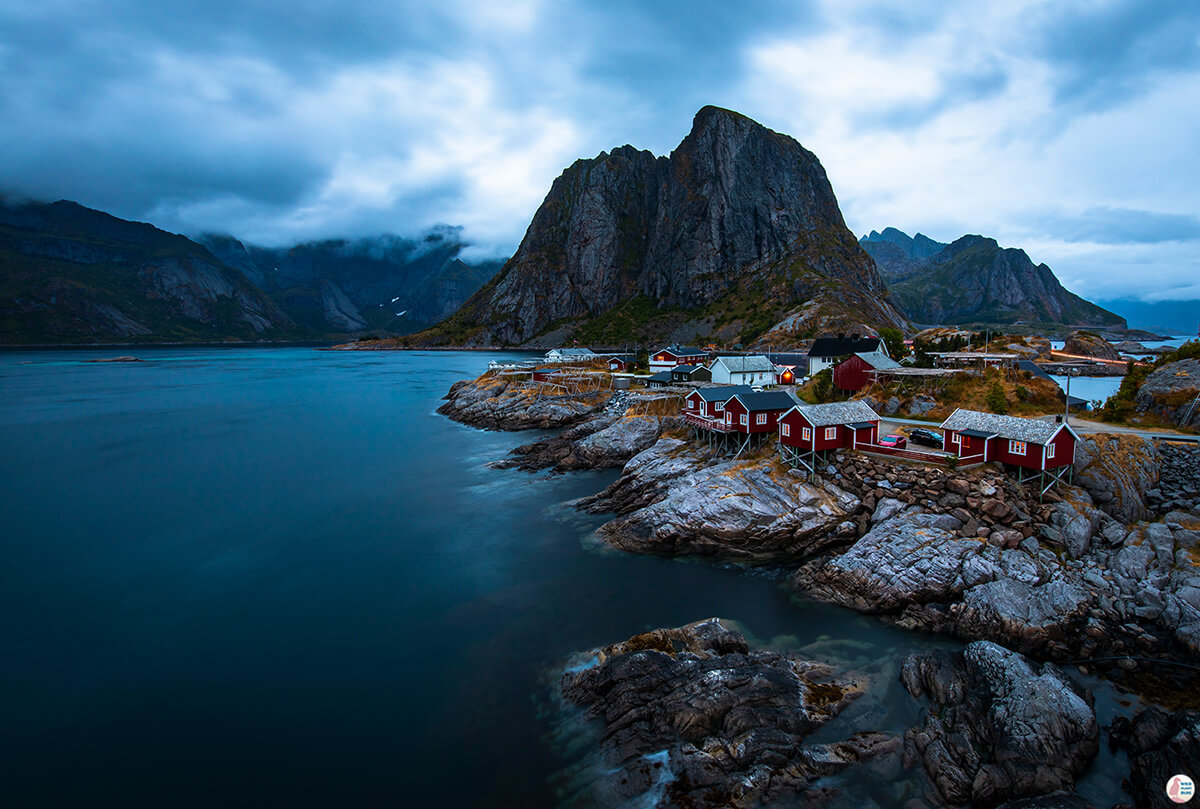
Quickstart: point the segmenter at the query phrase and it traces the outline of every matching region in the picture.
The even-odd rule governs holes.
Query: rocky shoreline
[[[564,428],[558,434],[519,448],[497,465],[560,471],[622,466],[620,476],[600,493],[575,502],[577,509],[616,515],[596,531],[597,540],[626,552],[707,557],[783,567],[798,595],[850,608],[908,629],[948,635],[970,644],[959,659],[913,661],[901,678],[912,696],[930,699],[930,718],[903,740],[906,761],[925,770],[931,786],[922,805],[994,805],[1025,799],[1024,807],[1085,806],[1069,789],[1094,752],[1098,735],[1086,694],[1048,660],[1073,665],[1177,704],[1200,705],[1200,530],[1200,450],[1151,443],[1132,435],[1100,436],[1080,442],[1074,486],[1063,486],[1042,497],[991,466],[954,472],[839,452],[812,482],[783,466],[768,449],[731,461],[687,440],[676,416],[635,411],[656,397],[622,392],[539,398],[486,376],[474,382],[455,384],[442,411],[465,423],[492,429]],[[652,642],[644,638],[593,652],[604,665],[575,672],[563,687],[566,700],[609,723],[614,672],[651,678],[626,693],[621,722],[648,710],[655,718],[632,738],[604,730],[595,752],[607,770],[624,774],[620,789],[607,781],[595,788],[614,799],[636,783],[652,805],[748,805],[786,795],[808,801],[816,771],[797,765],[804,733],[792,733],[780,760],[763,748],[744,759],[712,759],[713,751],[742,744],[719,734],[700,745],[685,733],[672,748],[661,705],[637,707],[637,693],[707,695],[715,685],[708,673],[726,655],[724,634],[690,625]],[[1153,730],[1123,731],[1131,755],[1178,756],[1196,721],[1190,713],[1166,714]],[[1063,718],[1043,727],[1035,722],[1050,705],[1070,707]],[[1013,700],[1002,677],[1019,677],[1030,698]],[[869,757],[899,755],[887,740],[875,740]],[[739,658],[736,666],[781,666],[779,656],[754,662]],[[1023,742],[1002,723],[1020,722]],[[649,769],[651,760],[672,774],[670,779]]]

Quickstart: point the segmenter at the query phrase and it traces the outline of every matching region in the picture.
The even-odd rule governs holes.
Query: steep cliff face
[[[568,332],[587,336],[617,318],[640,338],[655,339],[686,333],[692,337],[737,335],[750,339],[773,327],[806,336],[827,327],[904,325],[871,261],[845,226],[829,181],[817,158],[791,138],[771,131],[738,113],[707,106],[696,115],[692,131],[667,159],[627,146],[573,164],[556,181],[532,221],[520,248],[493,282],[479,291],[456,316],[421,336],[429,342],[517,344],[560,339]]]
[[[299,335],[294,323],[240,272],[222,264],[204,248],[182,236],[161,231],[151,225],[126,221],[66,201],[51,204],[25,203],[0,207],[0,343],[41,343],[172,340],[289,339]]]
[[[922,255],[930,245],[938,245],[931,240],[906,249],[904,234],[892,228],[865,238],[863,244],[875,259],[897,300],[914,322],[927,325],[954,324],[1025,324],[1125,328],[1126,320],[1066,290],[1046,264],[1034,265],[1023,249],[1001,248],[995,240],[976,235],[966,235],[930,255]]]

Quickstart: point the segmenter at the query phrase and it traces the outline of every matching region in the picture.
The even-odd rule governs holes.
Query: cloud
[[[973,0],[934,0],[901,8],[880,0],[613,1],[523,0],[502,4],[457,0],[363,0],[351,9],[328,0],[183,0],[165,5],[116,0],[45,0],[0,5],[0,189],[41,198],[66,198],[184,232],[223,231],[265,243],[388,232],[411,234],[438,223],[459,224],[481,252],[512,252],[555,176],[575,159],[626,143],[665,154],[683,137],[697,108],[710,103],[734,108],[804,142],[825,164],[849,225],[860,233],[890,225],[948,241],[971,231],[1027,248],[1079,287],[1129,295],[1173,294],[1196,268],[1181,243],[1196,241],[1200,124],[1200,7],[1156,0]]]

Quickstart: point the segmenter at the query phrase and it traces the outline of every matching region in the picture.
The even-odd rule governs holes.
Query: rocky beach
[[[900,678],[908,692],[930,706],[926,722],[905,734],[902,757],[926,773],[928,788],[916,806],[964,805],[1088,806],[1070,794],[1074,779],[1087,767],[1101,736],[1088,696],[1070,673],[1096,674],[1162,705],[1153,741],[1133,741],[1129,728],[1102,729],[1130,751],[1185,744],[1194,723],[1200,661],[1200,449],[1186,445],[1156,444],[1135,435],[1099,436],[1080,441],[1072,484],[1041,496],[993,466],[953,471],[845,452],[836,453],[811,482],[779,462],[768,448],[733,461],[692,440],[668,409],[639,413],[662,392],[610,392],[549,396],[485,376],[453,387],[441,412],[467,424],[492,429],[562,428],[498,461],[497,465],[559,471],[620,467],[620,476],[602,491],[574,503],[580,510],[614,516],[596,531],[596,541],[627,552],[736,561],[786,571],[797,596],[837,604],[911,630],[938,633],[969,643],[962,654],[907,660]],[[799,662],[764,650],[748,656],[741,642],[711,623],[655,632],[588,654],[589,666],[562,675],[563,700],[604,720],[595,756],[622,779],[601,778],[593,786],[600,806],[642,794],[653,805],[751,805],[781,795],[805,796],[823,770],[901,755],[898,738],[826,750],[813,770],[813,752],[801,743],[807,725],[776,725],[761,718],[731,728],[715,721],[711,712],[762,711],[763,694],[717,689],[712,670],[735,671],[744,682],[769,682],[785,669],[801,681],[820,661]],[[770,705],[791,718],[810,715],[811,704]],[[854,674],[820,669],[827,682],[851,683]],[[755,729],[776,742],[737,740]],[[668,693],[690,695],[685,707],[673,706]]]

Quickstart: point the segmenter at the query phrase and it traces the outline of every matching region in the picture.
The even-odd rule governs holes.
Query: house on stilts
[[[876,444],[880,418],[863,400],[814,405],[799,404],[782,414],[778,421],[780,458],[784,463],[806,470],[810,477],[816,472],[818,462],[837,449],[851,449],[857,446]]]
[[[964,462],[998,462],[1016,468],[1020,483],[1035,483],[1039,488],[1039,497],[1059,482],[1070,482],[1078,435],[1060,416],[1053,421],[1024,418],[958,409],[943,422],[943,450],[952,453]]]
[[[693,429],[694,437],[706,442],[710,447],[722,452],[733,452],[735,459],[748,449],[764,442],[775,432],[779,416],[796,405],[796,400],[789,394],[782,391],[754,392],[742,385],[700,389],[690,393],[685,401],[684,418]],[[731,394],[727,392],[736,387],[741,389]]]

